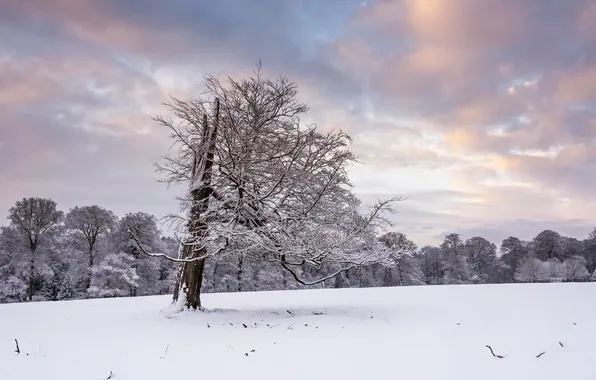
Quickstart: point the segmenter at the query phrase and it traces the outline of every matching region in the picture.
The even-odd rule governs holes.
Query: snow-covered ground
[[[115,380],[224,379],[483,379],[596,380],[596,283],[566,284],[414,287],[271,292],[204,295],[204,304],[212,311],[171,314],[164,310],[170,297],[155,297],[0,305],[0,380],[105,380],[111,375]],[[490,345],[501,359],[492,356],[486,345]],[[15,337],[20,345],[21,354],[15,352]]]

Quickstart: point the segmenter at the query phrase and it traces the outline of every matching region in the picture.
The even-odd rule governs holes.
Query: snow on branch
[[[295,281],[303,285],[309,286],[318,284],[326,281],[333,278],[341,273],[345,272],[349,270],[357,267],[357,265],[351,265],[347,267],[337,270],[331,274],[323,277],[316,280],[308,281],[301,279],[298,275],[293,269],[288,266],[288,263],[283,260],[280,262],[283,268],[287,270],[291,274]]]
[[[210,255],[204,255],[192,258],[187,259],[179,258],[175,258],[163,253],[156,253],[148,252],[130,228],[126,228],[127,232],[139,248],[145,255],[153,257],[164,258],[171,261],[181,263],[188,263],[203,260]]]

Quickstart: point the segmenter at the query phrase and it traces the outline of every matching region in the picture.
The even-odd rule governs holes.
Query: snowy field
[[[297,291],[204,295],[204,303],[211,311],[171,314],[166,310],[170,297],[156,297],[0,305],[0,380],[104,380],[109,378],[118,380],[217,379],[483,379],[596,380],[596,283],[581,284],[491,285]],[[492,356],[486,345],[490,345],[501,359]],[[19,341],[21,354],[15,352],[15,337]]]

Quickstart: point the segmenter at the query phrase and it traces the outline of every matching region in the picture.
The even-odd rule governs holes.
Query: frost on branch
[[[378,240],[378,235],[388,222],[385,218],[396,198],[378,202],[363,214],[360,202],[353,193],[346,169],[357,160],[350,148],[351,138],[341,131],[321,132],[313,125],[303,125],[300,118],[309,108],[297,100],[297,86],[284,77],[273,80],[264,78],[259,67],[251,78],[237,80],[229,77],[224,83],[218,77],[208,76],[206,80],[206,92],[198,99],[185,100],[173,99],[167,106],[171,116],[159,116],[154,119],[168,129],[174,142],[171,154],[156,166],[167,184],[186,184],[188,192],[181,200],[182,215],[173,216],[181,235],[181,252],[178,258],[168,258],[182,263],[179,285],[183,292],[200,292],[200,284],[191,285],[184,279],[201,272],[193,282],[201,281],[204,259],[231,255],[250,256],[277,263],[290,272],[297,281],[306,283],[295,269],[306,266],[317,268],[330,267],[329,273],[311,283],[320,282],[350,268],[373,263],[392,265],[395,261],[390,250]],[[189,298],[188,305],[196,308],[201,305]],[[143,242],[136,240],[141,248]]]

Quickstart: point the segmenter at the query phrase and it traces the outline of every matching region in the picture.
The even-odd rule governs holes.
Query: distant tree
[[[29,269],[27,289],[27,299],[32,302],[35,289],[34,285],[36,274],[36,253],[41,245],[45,242],[47,238],[63,219],[63,212],[58,210],[56,202],[50,199],[36,198],[25,198],[16,203],[9,211],[9,219],[12,226],[18,235],[19,240],[29,251]]]
[[[591,232],[586,240],[584,240],[584,250],[582,253],[586,260],[588,271],[593,274],[596,273],[596,227],[592,232]]]
[[[561,256],[558,258],[562,260],[576,256],[581,255],[584,251],[584,243],[576,238],[561,236],[559,243],[560,244],[560,248]]]
[[[395,256],[399,258],[399,253],[404,253],[413,254],[417,250],[417,246],[413,241],[408,238],[406,234],[399,232],[389,232],[384,234],[379,238],[382,243],[386,246],[393,252],[398,252],[398,255]]]
[[[443,282],[444,272],[444,264],[443,253],[439,247],[429,246],[423,246],[417,254],[421,263],[421,267],[424,275],[426,284],[435,285]]]
[[[459,234],[454,233],[446,235],[441,247],[442,252],[445,259],[444,268],[444,282],[447,284],[464,284],[468,283],[472,280],[473,276],[465,256],[465,246],[461,239]]]
[[[467,259],[471,270],[476,276],[478,282],[483,283],[492,282],[495,278],[497,261],[496,250],[496,245],[481,237],[473,237],[466,240],[464,246]]]
[[[533,254],[539,259],[543,261],[547,261],[554,258],[560,259],[563,258],[563,252],[561,244],[561,235],[554,231],[550,230],[544,230],[537,235],[533,240]]]
[[[117,218],[112,212],[95,205],[92,206],[75,207],[68,212],[65,219],[65,226],[76,233],[82,235],[87,245],[87,252],[89,256],[88,261],[89,270],[94,266],[94,249],[99,238],[108,234],[115,227]],[[86,288],[89,288],[91,281],[91,272],[89,271]]]
[[[586,259],[581,256],[577,255],[566,259],[563,263],[564,276],[567,281],[575,282],[576,281],[582,281],[586,280],[590,277],[590,273],[586,267]]]
[[[134,257],[123,253],[111,253],[102,259],[98,266],[92,267],[92,281],[88,291],[91,296],[104,298],[109,297],[123,297],[131,295],[131,289],[137,289],[139,277],[133,267]]]
[[[406,285],[421,285],[425,284],[424,277],[418,258],[414,255],[417,248],[416,244],[408,238],[405,234],[398,232],[388,232],[379,238],[382,243],[389,249],[396,261],[395,265],[390,269],[391,285],[403,286]]]
[[[159,267],[159,294],[167,294],[173,292],[175,284],[177,271],[177,266],[175,262],[168,260],[156,260]],[[161,247],[160,250],[172,257],[176,257],[178,253],[180,244],[176,239],[169,237],[161,237],[160,242]]]
[[[507,279],[510,281],[514,281],[514,275],[518,266],[520,262],[527,258],[529,253],[528,243],[522,241],[516,237],[508,237],[507,239],[503,240],[501,245],[500,250],[502,254],[501,259],[509,268],[506,272]]]
[[[160,233],[157,224],[156,218],[152,215],[141,212],[135,213],[127,213],[120,221],[115,235],[116,243],[116,252],[122,252],[129,255],[133,258],[132,267],[138,276],[136,283],[139,285],[131,288],[131,296],[158,294],[161,284],[159,283],[160,273],[160,265],[158,259],[144,254],[138,245],[130,235],[131,232],[138,239],[144,242],[144,247],[152,251],[162,250],[164,247],[160,241]]]
[[[94,257],[93,252],[97,239],[106,234],[116,225],[116,217],[112,212],[95,205],[91,206],[75,207],[69,211],[66,216],[65,223],[66,228],[73,230],[83,235],[88,245],[89,263],[89,267],[93,267],[93,261]]]
[[[521,282],[538,282],[543,280],[543,276],[545,272],[544,267],[545,263],[534,257],[529,257],[524,260],[521,263],[517,268],[515,275],[515,280]]]
[[[17,239],[12,236],[16,234],[13,228],[5,227],[0,227],[0,303],[17,302],[22,302],[25,298],[27,289],[27,285],[20,273],[22,272],[19,267],[18,263],[20,254],[17,244]]]
[[[565,281],[565,269],[562,262],[558,258],[553,258],[543,263],[542,270],[540,274],[540,279],[543,281],[549,281],[556,280]]]

